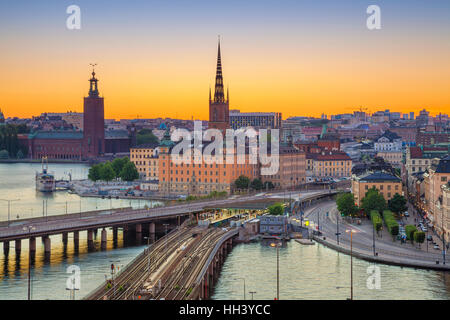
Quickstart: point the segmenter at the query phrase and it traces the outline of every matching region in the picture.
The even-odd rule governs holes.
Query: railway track
[[[225,232],[222,229],[210,228],[189,245],[180,256],[177,262],[173,264],[167,274],[169,275],[163,279],[164,283],[164,287],[162,289],[155,297],[156,299],[177,300],[189,299],[189,295],[193,287],[194,282],[197,276],[206,262],[217,241],[222,237]]]
[[[86,298],[91,300],[114,299],[124,299],[130,297],[130,290],[136,287],[143,277],[142,275],[144,274],[153,272],[159,268],[172,250],[182,241],[192,235],[192,229],[194,228],[183,225],[169,232],[166,237],[161,238],[150,247],[145,249],[143,253],[136,258],[126,269],[119,274],[117,274],[112,286],[109,288],[101,287],[89,296]],[[149,256],[150,254],[150,271],[148,266]]]

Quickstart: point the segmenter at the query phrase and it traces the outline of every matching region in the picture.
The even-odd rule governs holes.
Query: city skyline
[[[114,3],[80,1],[82,30],[69,30],[65,28],[67,1],[56,5],[49,2],[15,4],[11,6],[2,6],[0,35],[5,39],[0,46],[2,52],[0,84],[0,107],[7,117],[29,117],[45,112],[82,111],[82,96],[87,96],[86,86],[90,70],[89,63],[96,62],[100,94],[106,99],[105,118],[151,118],[164,117],[208,120],[208,89],[214,85],[217,34],[221,35],[224,85],[230,88],[230,109],[238,109],[244,112],[281,112],[284,118],[301,115],[318,117],[322,114],[350,113],[363,106],[373,112],[386,109],[403,113],[414,111],[417,115],[424,107],[434,115],[450,110],[450,76],[450,45],[441,41],[450,35],[446,15],[450,10],[450,5],[443,1],[429,5],[422,1],[408,2],[408,12],[403,12],[401,2],[394,4],[379,0],[382,13],[382,29],[373,31],[366,29],[368,1],[344,1],[338,5],[330,1],[321,1],[319,6],[310,1],[299,3],[287,1],[281,6],[266,1],[243,4],[239,13],[226,6],[200,1],[191,5],[136,2],[142,10]],[[212,19],[213,12],[218,12],[223,19]],[[415,26],[415,33],[411,35],[410,26]]]

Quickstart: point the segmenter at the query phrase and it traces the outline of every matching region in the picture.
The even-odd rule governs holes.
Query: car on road
[[[406,211],[404,214],[405,217],[409,217],[409,213]]]
[[[427,228],[426,227],[422,227],[422,231],[425,232],[427,232]]]
[[[440,250],[440,249],[439,245],[434,245],[433,249],[434,248],[436,250]]]
[[[427,240],[428,241],[433,241],[433,237],[430,235],[428,235]]]

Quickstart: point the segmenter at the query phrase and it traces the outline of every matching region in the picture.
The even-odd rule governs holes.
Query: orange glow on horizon
[[[291,50],[281,51],[274,48],[267,48],[261,53],[260,48],[245,47],[238,50],[222,45],[222,58],[225,86],[230,86],[230,109],[238,109],[242,112],[282,112],[284,119],[293,116],[319,116],[323,114],[351,113],[363,105],[372,113],[379,110],[389,109],[393,112],[407,113],[425,108],[433,114],[450,113],[450,76],[450,61],[443,52],[436,51],[430,56],[420,52],[412,52],[407,58],[395,52],[371,51],[349,54],[345,48],[338,49],[331,55],[323,50]],[[6,52],[0,64],[2,71],[0,78],[0,106],[6,117],[29,117],[47,112],[83,111],[83,97],[87,95],[90,73],[89,62],[94,61],[100,65],[96,68],[100,93],[105,99],[105,118],[155,118],[208,119],[208,88],[214,84],[216,48],[212,47],[202,52],[192,49],[184,51],[145,50],[133,54],[122,48],[106,55],[102,58],[89,60],[85,51],[71,53],[68,57],[44,50],[31,53],[25,50]]]

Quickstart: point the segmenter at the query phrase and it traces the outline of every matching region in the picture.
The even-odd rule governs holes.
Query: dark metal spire
[[[225,100],[222,71],[221,56],[220,43],[220,39],[219,37],[218,48],[217,64],[216,75],[215,85],[214,102],[217,103],[223,103],[226,101]]]

